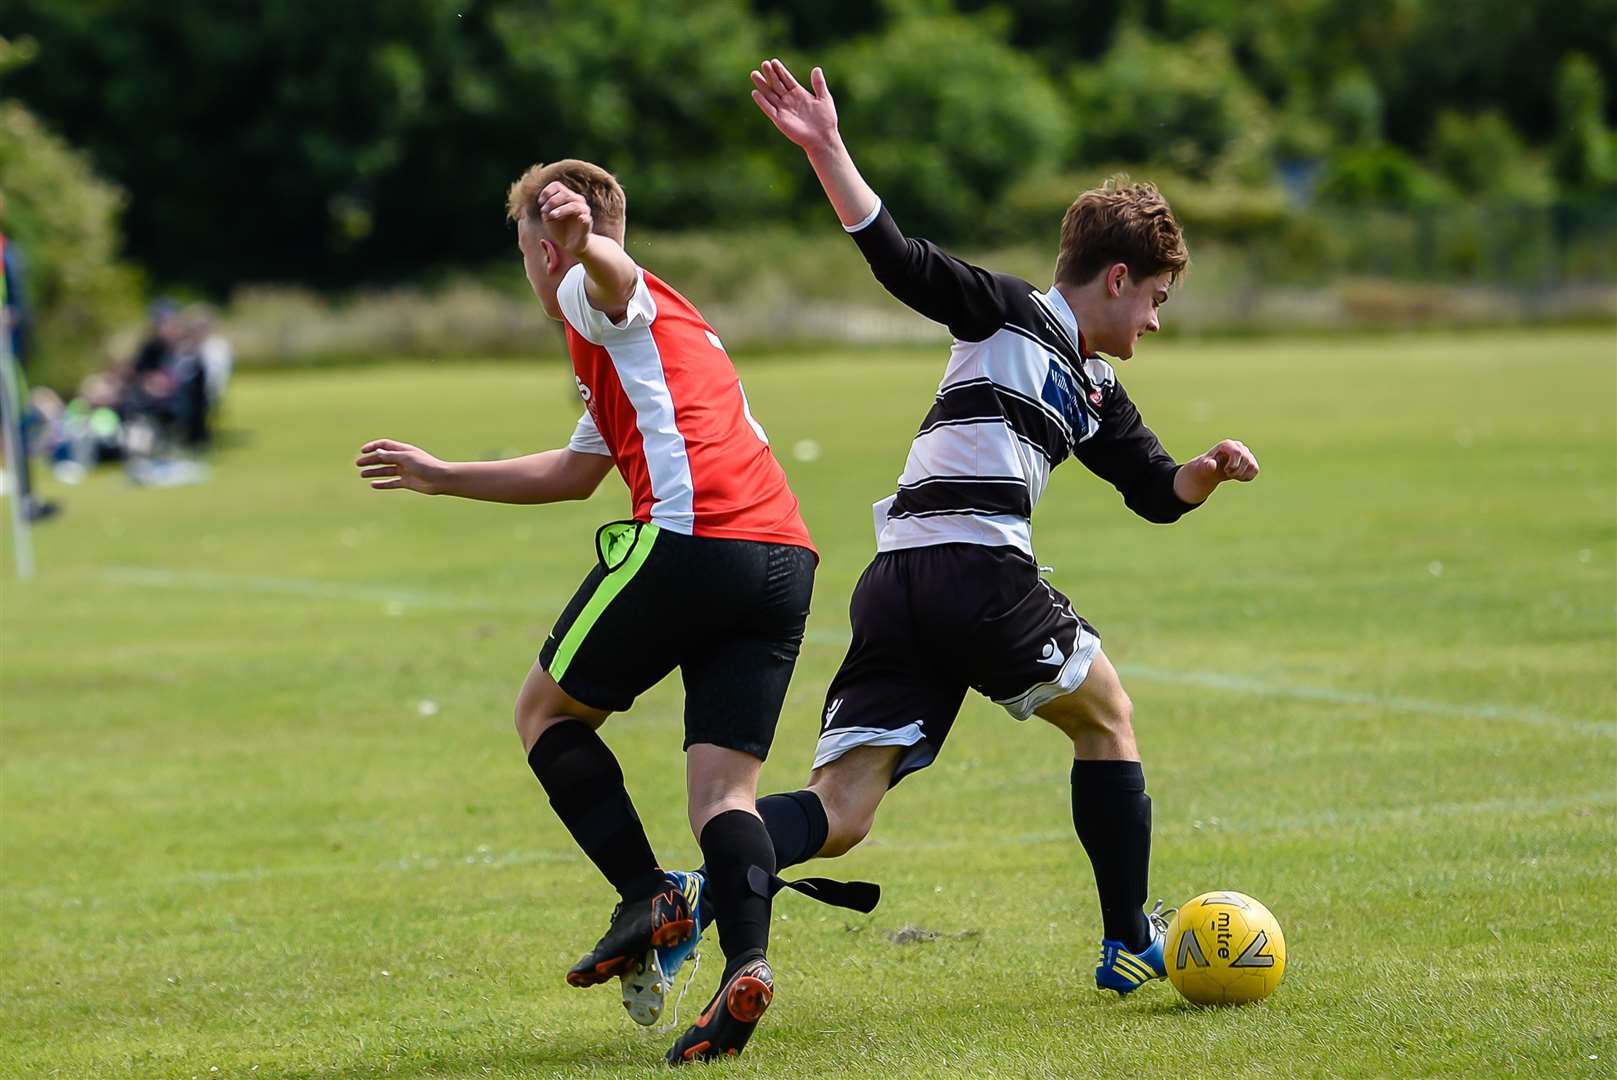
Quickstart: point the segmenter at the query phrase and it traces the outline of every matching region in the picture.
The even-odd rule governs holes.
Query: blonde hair
[[[1083,193],[1070,206],[1063,217],[1055,281],[1071,285],[1083,285],[1109,266],[1122,262],[1133,277],[1145,279],[1167,271],[1175,281],[1188,265],[1189,257],[1182,230],[1163,195],[1149,182],[1130,184],[1126,175],[1110,177],[1101,187]]]
[[[624,241],[626,202],[623,190],[614,176],[599,166],[578,159],[564,159],[553,163],[532,165],[509,187],[507,201],[507,219],[518,224],[527,216],[539,221],[541,191],[553,181],[558,181],[585,198],[592,215],[592,231],[618,241]]]

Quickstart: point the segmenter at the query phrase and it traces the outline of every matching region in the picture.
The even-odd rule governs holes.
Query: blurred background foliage
[[[260,0],[252,4],[197,0],[0,0],[0,188],[9,194],[8,232],[27,248],[46,340],[80,341],[134,298],[142,275],[164,287],[223,298],[245,284],[292,283],[319,291],[420,287],[513,258],[502,193],[526,163],[572,155],[603,161],[626,181],[634,235],[657,235],[666,251],[715,233],[772,237],[795,228],[820,243],[828,215],[811,173],[747,100],[747,71],[764,55],[826,68],[855,158],[912,229],[947,243],[1047,246],[1072,195],[1117,168],[1159,180],[1186,221],[1197,254],[1221,243],[1246,252],[1256,270],[1308,279],[1363,273],[1502,283],[1609,274],[1617,189],[1617,0],[1525,5],[1515,0],[1164,0],[1127,5],[1118,0],[612,0]],[[782,243],[731,250],[744,269]]]

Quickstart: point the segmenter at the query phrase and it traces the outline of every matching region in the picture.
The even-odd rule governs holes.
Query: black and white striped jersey
[[[1152,522],[1172,522],[1194,507],[1175,496],[1172,484],[1177,464],[1142,420],[1108,362],[1090,354],[1072,310],[1057,290],[1041,291],[1018,277],[990,272],[946,254],[930,242],[905,237],[883,205],[869,219],[849,229],[876,277],[893,295],[918,312],[947,326],[954,337],[949,362],[934,402],[913,443],[895,495],[875,504],[879,552],[959,542],[1015,547],[1032,557],[1030,517],[1045,489],[1052,469],[1071,455],[1119,490],[1130,509]]]

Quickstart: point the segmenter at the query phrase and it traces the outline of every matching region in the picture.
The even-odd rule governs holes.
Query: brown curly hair
[[[556,180],[584,197],[591,211],[592,231],[622,243],[625,231],[626,201],[623,189],[611,173],[592,163],[576,159],[564,159],[552,163],[531,165],[508,189],[507,219],[516,223],[531,215],[538,221],[540,210],[539,195],[548,184]]]
[[[1181,228],[1168,204],[1156,187],[1148,182],[1130,183],[1125,175],[1109,177],[1101,187],[1083,193],[1070,205],[1063,218],[1055,277],[1057,283],[1082,286],[1111,265],[1122,262],[1134,278],[1147,278],[1167,271],[1175,282],[1189,264],[1189,256]]]

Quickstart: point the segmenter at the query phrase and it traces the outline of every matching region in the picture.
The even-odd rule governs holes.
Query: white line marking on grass
[[[1377,809],[1345,810],[1244,821],[1220,818],[1217,824],[1190,820],[1158,821],[1154,827],[1154,836],[1166,837],[1198,835],[1212,840],[1224,835],[1232,839],[1257,834],[1311,832],[1327,829],[1335,833],[1354,827],[1403,826],[1431,819],[1543,814],[1569,810],[1605,808],[1617,804],[1617,792],[1600,791],[1575,795],[1540,798],[1500,798],[1465,802],[1451,801]],[[890,841],[879,836],[866,840],[860,848],[937,851],[982,847],[981,837],[934,840],[908,838]],[[1069,829],[996,836],[992,842],[996,846],[1071,845],[1074,833]],[[1065,781],[1066,774],[1051,773],[1048,781],[1052,787]]]
[[[1584,720],[1560,716],[1543,711],[1493,703],[1455,703],[1324,687],[1314,687],[1274,683],[1243,676],[1212,672],[1179,671],[1135,665],[1122,665],[1117,669],[1125,677],[1138,680],[1187,685],[1242,694],[1344,705],[1362,705],[1409,713],[1516,722],[1565,730],[1583,734],[1609,737],[1617,733],[1617,723]],[[848,634],[831,631],[809,631],[805,640],[812,645],[847,647]]]
[[[1119,673],[1131,678],[1201,687],[1260,696],[1352,705],[1363,705],[1404,712],[1518,722],[1538,726],[1559,728],[1584,734],[1610,736],[1617,733],[1617,723],[1578,720],[1537,710],[1489,703],[1464,704],[1328,688],[1276,684],[1237,675],[1201,672],[1183,672],[1124,664]]]

